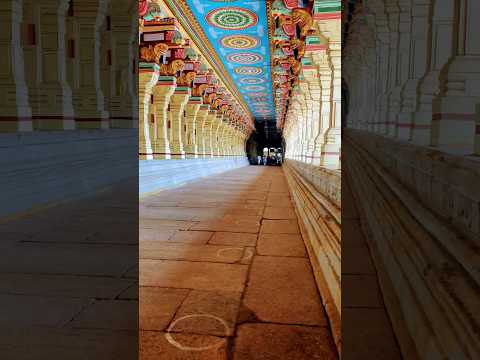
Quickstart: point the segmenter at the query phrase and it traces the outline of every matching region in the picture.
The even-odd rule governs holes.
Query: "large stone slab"
[[[338,356],[328,328],[319,328],[287,325],[269,324],[244,324],[239,327],[234,349],[233,360],[281,360],[285,359],[292,360],[337,360]]]
[[[139,328],[143,330],[152,330],[161,331],[166,329],[172,320],[181,303],[183,302],[189,292],[187,289],[176,289],[152,287],[140,287],[139,296],[140,294],[139,312],[140,316]]]
[[[147,259],[179,260],[194,261],[216,262],[229,263],[234,263],[240,261],[244,254],[244,247],[234,247],[222,245],[201,245],[173,243],[169,244],[162,242],[150,242],[144,241],[140,243],[140,259]]]
[[[384,308],[343,308],[342,313],[342,324],[344,324],[342,341],[343,343],[343,358],[351,360],[362,360],[367,358],[374,359],[385,359],[398,360],[403,359],[400,353],[390,322]]]
[[[259,235],[257,250],[259,255],[280,256],[306,257],[306,251],[304,243],[302,238],[300,234],[271,234],[263,233]]]
[[[255,256],[250,273],[248,285],[244,299],[244,305],[253,311],[260,320],[267,322],[283,323],[287,324],[320,325],[325,326],[327,323],[312,273],[308,259],[300,258],[261,256]]]
[[[138,302],[130,300],[96,300],[95,302],[81,311],[73,320],[69,325],[75,328],[105,329],[124,330],[129,330],[134,331],[138,329]]]
[[[201,334],[221,336],[233,336],[237,317],[241,300],[240,300],[242,293],[238,292],[222,292],[200,291],[194,290],[190,292],[177,313],[169,329],[172,332],[179,332],[195,334]]]
[[[140,331],[140,344],[139,348],[141,360],[227,360],[227,340],[224,338],[205,335],[200,335],[156,332],[150,331]]]
[[[209,241],[209,244],[225,245],[240,246],[240,247],[245,246],[255,246],[257,239],[257,234],[244,233],[224,232],[216,232],[213,236]]]
[[[167,260],[140,260],[140,275],[139,277],[141,286],[155,286],[177,288],[187,288],[201,290],[224,291],[243,291],[246,280],[248,265],[199,262],[169,261]]]
[[[262,220],[261,233],[280,234],[298,234],[300,233],[298,225],[296,218],[295,220]]]

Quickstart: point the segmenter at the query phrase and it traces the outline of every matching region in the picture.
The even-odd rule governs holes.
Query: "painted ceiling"
[[[272,92],[272,86],[270,68],[270,49],[268,31],[266,0],[186,0],[187,4],[205,33],[213,47],[222,61],[224,66],[236,85],[255,118],[259,120],[276,118]]]

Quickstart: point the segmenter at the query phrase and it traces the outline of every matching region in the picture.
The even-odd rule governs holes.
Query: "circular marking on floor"
[[[203,351],[215,348],[220,346],[224,341],[223,339],[214,343],[210,345],[197,347],[187,346],[183,345],[172,337],[171,332],[177,323],[184,320],[192,318],[208,318],[213,319],[219,322],[224,326],[225,330],[225,336],[230,336],[230,329],[228,323],[223,319],[217,316],[209,314],[191,314],[179,318],[173,321],[170,325],[166,331],[165,337],[169,343],[181,350],[186,351]]]
[[[254,64],[263,61],[263,56],[260,55],[255,53],[243,52],[245,53],[234,53],[227,56],[227,60],[234,63],[243,64]]]
[[[253,259],[254,254],[254,250],[251,248],[246,248],[245,250],[245,254],[242,260],[247,261],[251,259],[252,257]]]
[[[241,67],[238,67],[234,69],[234,71],[236,74],[243,75],[258,75],[263,73],[263,71],[261,68],[257,67],[254,67],[245,66]]]
[[[246,35],[230,35],[223,37],[220,41],[221,45],[227,48],[236,49],[251,49],[257,47],[259,43],[258,39],[252,36]]]
[[[211,11],[207,14],[206,19],[208,24],[222,29],[229,30],[242,30],[253,26],[258,23],[258,18],[256,14],[248,9],[236,7],[223,7]]]
[[[231,247],[229,248],[223,248],[218,250],[217,253],[217,257],[228,257],[228,255],[224,255],[224,253],[229,252],[235,251],[239,251],[241,254],[239,255],[242,255],[244,249],[239,247]]]

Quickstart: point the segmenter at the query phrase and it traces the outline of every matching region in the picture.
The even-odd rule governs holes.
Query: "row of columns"
[[[314,15],[314,21],[317,31],[320,35],[307,36],[305,51],[305,55],[303,59],[298,84],[293,88],[283,131],[286,144],[285,157],[318,166],[340,170],[341,144],[341,24],[340,18],[320,19]],[[313,42],[317,45],[307,45]]]
[[[177,86],[175,76],[159,76],[159,66],[155,64],[144,64],[139,74],[139,128],[140,134],[139,149],[140,159],[148,160],[157,159],[184,159],[207,158],[235,156],[245,156],[245,146],[248,134],[245,130],[236,124],[232,124],[227,115],[203,102],[202,97],[192,97],[190,88]]]
[[[137,16],[131,11],[136,9],[129,0],[110,1],[106,0],[76,0],[74,4],[69,0],[6,0],[0,2],[0,92],[5,95],[0,98],[2,113],[0,120],[0,132],[8,132],[42,130],[64,130],[102,128],[132,128],[137,126],[136,76],[135,72]]]
[[[480,10],[480,4],[474,1],[466,2],[456,1],[436,2],[428,0],[420,3],[414,1],[394,0],[386,4],[380,1],[375,1],[357,5],[347,39],[347,60],[343,72],[351,99],[348,116],[348,127],[360,129],[424,146],[433,146],[461,154],[480,154],[480,137],[479,114],[480,94],[477,90],[480,86],[480,44],[475,37],[480,30],[480,23],[475,19]]]

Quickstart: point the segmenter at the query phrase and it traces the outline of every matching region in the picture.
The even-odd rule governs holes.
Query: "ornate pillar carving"
[[[199,130],[200,126],[198,126],[197,119],[199,110],[202,103],[202,97],[191,97],[186,105],[185,114],[184,134],[185,134],[184,146],[185,150],[186,158],[198,158],[198,146],[197,142]]]
[[[78,86],[73,88],[73,104],[75,113],[76,127],[80,129],[96,129],[100,128],[105,129],[109,127],[109,114],[105,107],[105,99],[102,87],[100,74],[101,58],[102,54],[100,53],[101,41],[101,28],[106,19],[107,0],[93,0],[95,1],[82,2],[81,6],[75,6],[74,10],[78,32],[77,36],[78,46]]]
[[[0,2],[0,22],[3,26],[0,32],[0,61],[2,65],[0,68],[0,91],[3,95],[0,98],[0,107],[2,110],[2,116],[0,116],[0,132],[31,131],[33,128],[31,106],[30,108],[28,90],[25,82],[24,63],[24,57],[22,45],[20,26],[22,21],[23,11],[22,7],[23,5],[23,0],[6,0]]]
[[[138,95],[139,99],[139,159],[153,160],[153,155],[152,140],[154,136],[153,131],[154,123],[154,119],[152,119],[151,106],[151,98],[153,89],[157,83],[159,75],[159,67],[155,64],[145,64],[139,73],[139,91]]]
[[[171,152],[169,138],[169,130],[171,126],[171,122],[169,118],[169,106],[171,98],[176,88],[176,78],[173,76],[159,76],[158,82],[154,89],[154,94],[153,99],[155,110],[154,135],[153,145],[154,151],[154,159],[171,159]]]
[[[172,96],[170,102],[169,118],[170,122],[170,135],[169,137],[171,153],[171,157],[174,159],[185,159],[185,153],[183,144],[182,140],[183,124],[184,110],[188,100],[191,94],[189,87],[177,87]]]
[[[137,44],[138,18],[137,13],[129,8],[133,3],[126,0],[111,2],[112,11],[111,18],[112,50],[111,48],[112,64],[110,68],[111,74],[111,91],[109,99],[110,123],[110,128],[136,128],[138,125],[138,111],[136,97],[136,75],[134,69],[134,64],[138,64],[138,52],[133,44]]]
[[[209,110],[209,104],[201,104],[197,116],[197,136],[198,152],[200,157],[206,158],[208,153],[206,136],[207,130],[207,121]]]

